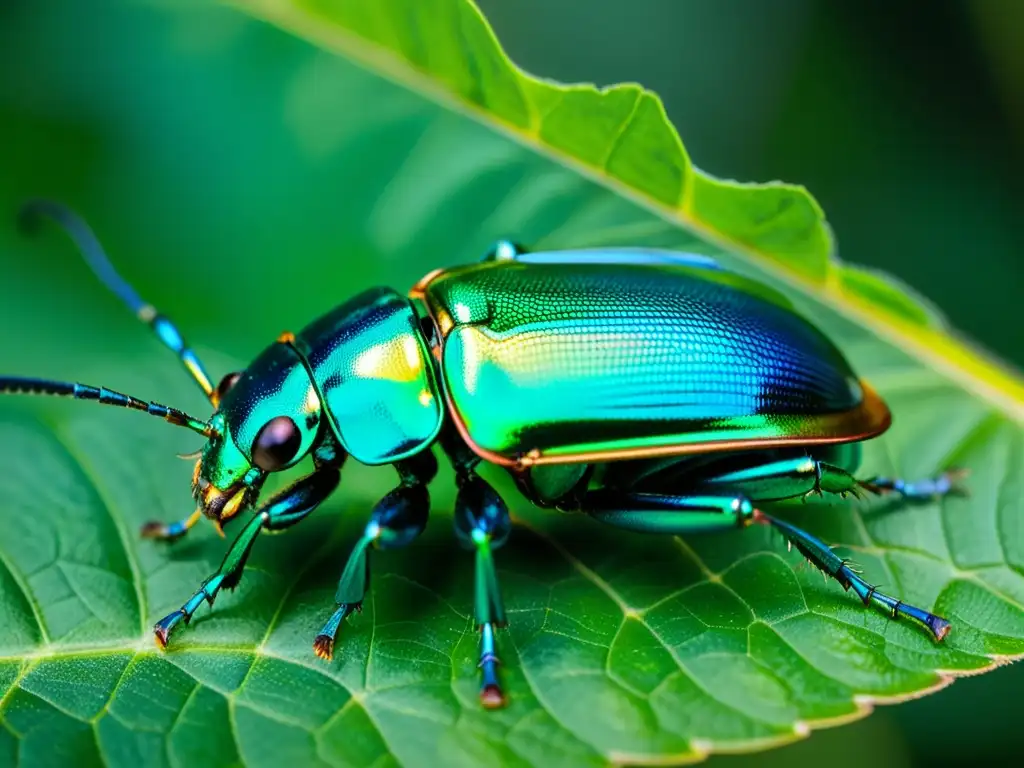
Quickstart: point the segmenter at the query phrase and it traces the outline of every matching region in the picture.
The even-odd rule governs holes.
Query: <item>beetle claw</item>
[[[154,627],[154,633],[156,644],[161,650],[165,650],[168,644],[170,635],[174,628],[184,619],[186,624],[188,623],[187,617],[183,610],[179,609],[160,620]]]
[[[816,496],[820,498],[824,496],[824,495],[820,487],[816,485],[815,487],[808,491],[803,494],[802,498],[802,502],[806,504],[810,496]]]
[[[325,661],[331,661],[333,657],[334,638],[324,634],[318,634],[313,643],[313,649],[316,656]]]
[[[948,482],[949,488],[944,495],[951,495],[961,497],[970,497],[970,489],[962,483],[971,473],[970,468],[955,468],[946,471],[942,475]]]

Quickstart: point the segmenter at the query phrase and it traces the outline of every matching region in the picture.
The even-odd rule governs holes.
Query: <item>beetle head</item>
[[[193,476],[193,495],[202,513],[219,525],[235,516],[254,502],[265,479],[270,473],[287,469],[295,465],[314,448],[321,417],[320,401],[305,369],[293,351],[287,345],[275,344],[266,350],[245,371],[225,376],[217,390],[217,410],[210,422],[212,434],[202,451]]]

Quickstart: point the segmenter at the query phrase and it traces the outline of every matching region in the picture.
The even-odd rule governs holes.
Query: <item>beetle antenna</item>
[[[177,409],[140,399],[104,388],[74,383],[52,381],[42,379],[15,377],[0,377],[0,394],[24,394],[69,397],[76,399],[97,401],[102,404],[128,408],[162,418],[169,423],[187,428],[208,438],[213,436],[217,433],[210,423],[193,417]]]
[[[209,400],[216,406],[217,394],[205,369],[195,352],[190,348],[174,323],[141,298],[128,282],[118,273],[110,261],[98,239],[85,220],[64,205],[48,200],[32,200],[23,205],[18,218],[23,230],[31,232],[36,230],[39,218],[49,218],[61,226],[77,247],[83,258],[99,280],[128,306],[138,318],[149,325],[163,344],[174,352]]]

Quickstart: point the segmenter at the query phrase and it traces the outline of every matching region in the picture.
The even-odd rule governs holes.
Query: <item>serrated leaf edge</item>
[[[774,181],[757,184],[746,184],[713,178],[687,161],[686,173],[740,189],[785,188],[805,197],[819,217],[819,223],[832,246],[823,283],[816,281],[772,257],[770,253],[752,248],[694,216],[689,208],[692,195],[684,194],[675,208],[544,142],[533,124],[529,132],[498,117],[442,85],[386,47],[339,26],[328,28],[289,5],[288,0],[221,0],[226,4],[325,48],[340,53],[364,69],[420,93],[495,130],[538,153],[610,189],[673,224],[682,225],[716,245],[747,258],[791,288],[829,306],[903,350],[953,382],[983,398],[1017,422],[1024,424],[1024,378],[1007,364],[949,329],[922,326],[908,321],[843,287],[842,275],[843,262],[836,256],[833,237],[819,205],[803,186]],[[509,59],[479,8],[470,0],[452,0],[462,3],[478,16],[502,60],[522,81],[566,90],[595,87],[589,84],[565,84],[528,74]],[[687,157],[678,133],[665,114],[660,97],[644,89],[642,93],[653,99],[673,137]]]

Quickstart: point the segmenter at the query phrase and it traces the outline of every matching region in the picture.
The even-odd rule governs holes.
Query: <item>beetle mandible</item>
[[[892,420],[888,408],[830,341],[773,289],[728,271],[706,256],[648,249],[618,248],[531,253],[502,241],[480,263],[430,272],[407,295],[376,287],[353,297],[295,334],[284,333],[244,370],[226,375],[217,387],[173,323],[147,303],[118,275],[86,222],[58,203],[34,200],[23,211],[26,224],[46,216],[63,226],[99,279],[128,305],[178,357],[215,409],[208,421],[101,387],[18,377],[0,377],[0,392],[65,396],[144,411],[207,437],[191,482],[197,509],[181,522],[145,524],[142,536],[173,542],[205,515],[218,527],[252,509],[218,568],[181,607],[155,624],[156,642],[164,649],[172,632],[222,589],[237,586],[250,550],[261,530],[282,530],[304,519],[337,488],[345,459],[396,468],[400,483],[376,505],[340,576],[335,610],[314,638],[314,652],[329,661],[343,619],[361,606],[370,584],[369,549],[407,546],[425,529],[430,504],[427,487],[436,472],[435,444],[454,467],[458,488],[453,524],[458,539],[475,554],[475,620],[480,633],[481,701],[488,709],[504,705],[495,630],[507,624],[493,554],[507,539],[512,527],[506,503],[476,471],[482,461],[506,468],[527,500],[540,507],[578,513],[630,531],[685,535],[764,525],[775,528],[822,572],[891,616],[916,621],[940,642],[951,628],[947,620],[878,591],[819,539],[753,505],[819,494],[895,493],[911,500],[937,497],[956,491],[957,470],[915,483],[892,478],[856,479],[861,442],[885,432]],[[267,475],[295,466],[311,455],[314,471],[260,504],[258,498]]]

